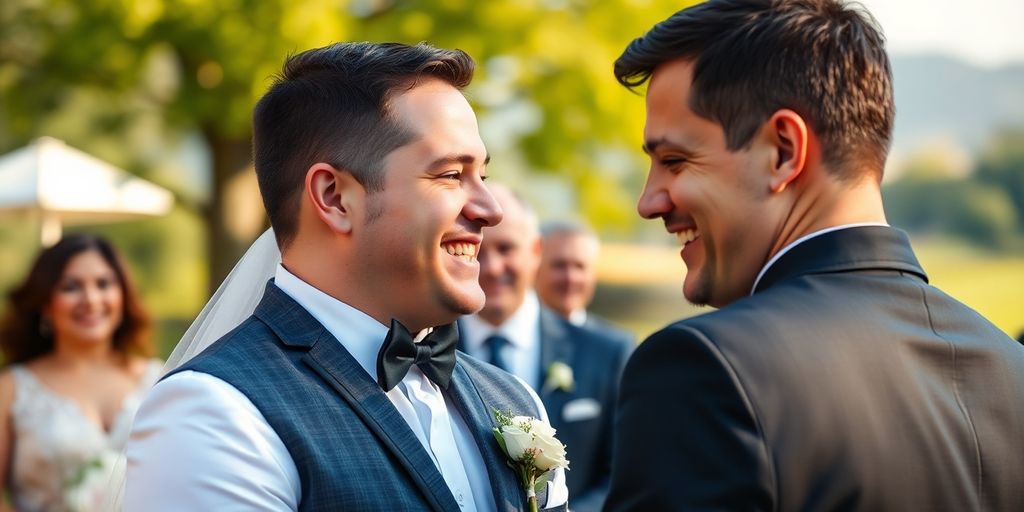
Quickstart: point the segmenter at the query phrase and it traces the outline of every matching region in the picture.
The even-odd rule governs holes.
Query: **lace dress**
[[[14,508],[21,512],[84,512],[98,510],[113,466],[122,455],[134,415],[145,393],[161,375],[163,364],[160,360],[150,360],[138,388],[124,398],[121,410],[113,421],[109,432],[105,432],[92,420],[86,417],[77,403],[50,390],[36,378],[33,373],[20,365],[11,366],[15,382],[15,396],[11,412],[14,442],[9,487]]]

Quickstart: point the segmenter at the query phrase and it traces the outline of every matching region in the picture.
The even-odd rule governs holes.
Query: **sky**
[[[886,35],[890,54],[942,53],[960,57],[972,63],[988,67],[996,67],[1010,63],[1024,64],[1024,0],[859,0],[878,20]]]

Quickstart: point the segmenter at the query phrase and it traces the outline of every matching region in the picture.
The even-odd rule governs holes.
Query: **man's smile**
[[[476,257],[478,252],[478,244],[469,242],[445,242],[440,245],[451,255],[467,261],[476,261]]]

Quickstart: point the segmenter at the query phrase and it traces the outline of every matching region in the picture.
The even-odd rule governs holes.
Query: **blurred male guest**
[[[891,72],[880,31],[867,12],[834,0],[711,0],[674,14],[631,43],[614,65],[616,79],[630,88],[647,82],[644,148],[652,163],[637,207],[642,217],[661,220],[680,245],[687,272],[682,290],[688,301],[721,309],[669,325],[640,345],[626,368],[618,411],[612,488],[607,510],[933,511],[1024,510],[1024,458],[1019,447],[1024,436],[1024,348],[975,312],[929,284],[904,233],[887,225],[879,190],[894,118]]]
[[[599,510],[606,496],[610,473],[613,411],[621,372],[633,344],[574,326],[540,304],[533,287],[540,256],[539,226],[536,216],[524,201],[505,186],[497,185],[490,189],[505,214],[501,224],[485,228],[478,258],[480,263],[480,283],[485,295],[485,306],[477,315],[464,317],[460,322],[461,349],[517,376],[537,390],[562,443],[566,445],[570,468],[566,475],[569,492],[569,507],[574,511]]]
[[[633,342],[633,334],[615,326],[587,309],[594,296],[597,280],[596,267],[600,244],[597,235],[584,224],[571,222],[557,222],[544,225],[541,231],[541,257],[536,280],[537,294],[543,304],[565,318],[574,325],[596,330]]]

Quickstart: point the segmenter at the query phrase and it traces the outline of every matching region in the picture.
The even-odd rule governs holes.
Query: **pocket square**
[[[592,398],[579,398],[570,401],[565,404],[562,411],[562,417],[563,421],[568,422],[580,421],[594,418],[600,415],[602,408],[600,403],[596,400]]]
[[[565,480],[564,470],[558,469],[553,472],[553,473],[542,493],[546,494],[544,501],[538,499],[538,503],[542,504],[541,511],[562,511],[567,510],[568,495],[568,491]]]

